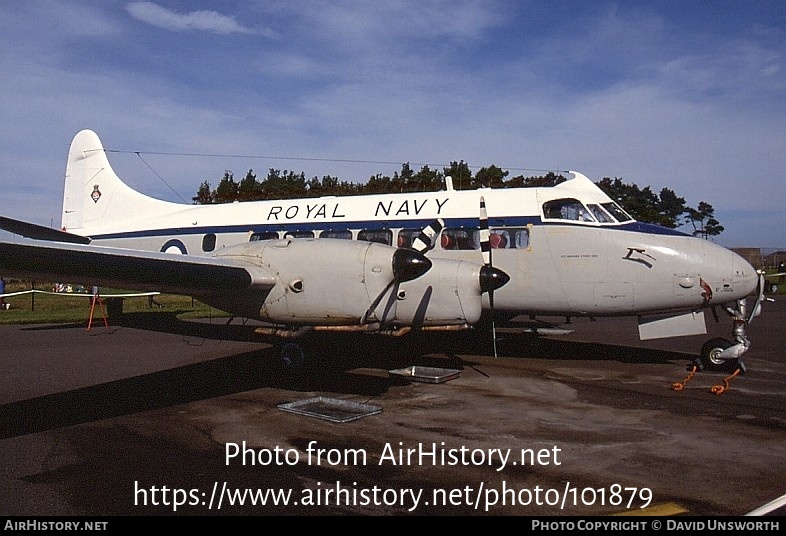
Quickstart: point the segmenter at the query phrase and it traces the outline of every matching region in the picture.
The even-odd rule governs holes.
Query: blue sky
[[[331,175],[361,183],[376,172],[391,175],[402,166],[348,161],[411,163],[439,169],[453,160],[465,160],[475,169],[492,164],[529,175],[545,170],[577,169],[594,180],[612,176],[656,190],[671,188],[692,206],[708,201],[726,230],[716,241],[727,246],[786,247],[786,2],[774,1],[451,1],[157,1],[3,1],[0,9],[0,214],[46,225],[59,226],[66,155],[73,135],[86,127],[97,132],[107,149],[127,152],[109,154],[113,167],[130,185],[150,195],[173,201],[189,200],[205,179],[215,187],[226,169],[241,177],[251,168],[262,178],[269,168],[304,171],[307,177]],[[157,153],[243,155],[247,157],[191,157]]]

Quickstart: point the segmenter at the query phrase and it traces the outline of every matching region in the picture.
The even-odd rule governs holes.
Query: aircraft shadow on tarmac
[[[0,406],[0,439],[166,407],[268,387],[305,391],[329,390],[372,397],[382,393],[391,385],[403,381],[393,377],[389,378],[363,376],[359,378],[340,369],[333,371],[318,371],[314,369],[287,370],[266,350],[259,350],[105,383],[55,394],[14,402]]]
[[[345,334],[334,332],[321,332],[306,341],[306,345],[316,348],[317,354],[330,353],[328,361],[333,368],[340,367],[345,360],[353,361],[352,366],[371,366],[380,356],[385,362],[380,366],[405,366],[413,362],[401,364],[402,360],[412,359],[432,353],[450,354],[493,355],[493,344],[490,331],[486,327],[477,330],[418,333],[412,333],[406,337],[390,337],[373,335]],[[627,363],[670,363],[674,360],[689,363],[696,358],[697,354],[602,343],[576,341],[534,335],[530,332],[506,333],[499,332],[497,336],[499,355],[507,357],[521,357],[554,360],[600,360]],[[282,339],[261,336],[254,331],[260,324],[237,324],[226,318],[217,318],[207,321],[188,321],[177,318],[178,312],[125,313],[115,322],[118,326],[209,339],[268,343],[274,345]],[[335,348],[341,348],[342,359],[337,359]]]
[[[489,355],[491,342],[472,332],[458,336],[450,334],[404,339],[368,335],[328,334],[319,338],[319,348],[309,348],[316,354],[304,367],[288,368],[282,363],[274,346],[221,358],[64,392],[0,405],[0,439],[32,433],[269,387],[305,392],[324,391],[372,397],[384,394],[391,386],[408,384],[408,380],[394,375],[373,375],[352,373],[359,368],[378,368],[386,371],[413,364],[459,369],[479,366],[470,355]],[[502,356],[550,360],[598,360],[630,363],[661,364],[677,361],[689,362],[694,356],[684,353],[534,337],[505,335],[499,345]],[[213,324],[178,320],[174,314],[144,313],[123,316],[122,326],[191,336],[224,340],[262,341],[253,331],[255,326]],[[62,326],[50,326],[25,329],[60,329]]]

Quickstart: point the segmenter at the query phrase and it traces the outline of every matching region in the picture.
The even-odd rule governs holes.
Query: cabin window
[[[544,218],[549,219],[557,219],[587,222],[595,222],[596,220],[581,202],[576,199],[566,198],[568,199],[560,199],[549,201],[543,204],[543,210]]]
[[[314,238],[314,231],[290,231],[285,233],[284,238]]]
[[[440,245],[443,250],[470,250],[479,249],[478,234],[478,230],[471,228],[447,228],[443,230],[440,239]]]
[[[512,247],[512,241],[509,232],[505,230],[499,229],[494,229],[490,231],[489,238],[489,244],[492,249],[506,249]]]
[[[249,238],[249,242],[278,239],[278,233],[273,231],[266,232],[256,232],[251,234]]]
[[[392,245],[392,231],[388,229],[378,229],[376,230],[363,230],[358,233],[358,240],[380,243],[388,245]]]
[[[517,228],[515,229],[511,229],[514,238],[513,243],[513,247],[520,249],[525,249],[529,248],[530,243],[529,239],[530,237],[529,228]]]
[[[325,230],[320,233],[321,238],[345,239],[352,240],[352,232],[349,230]]]
[[[212,233],[207,234],[203,237],[202,244],[202,248],[203,252],[210,252],[214,250],[216,245],[216,235]]]
[[[525,249],[529,247],[529,228],[519,228],[507,227],[505,228],[494,228],[490,229],[489,240],[490,247],[493,249]]]
[[[423,229],[402,229],[398,231],[397,240],[397,247],[402,248],[412,248],[414,240],[419,236]]]
[[[620,222],[630,221],[634,219],[629,215],[617,204],[613,202],[603,203],[602,206],[605,209]]]
[[[525,249],[529,247],[529,228],[524,228],[507,227],[503,228],[494,228],[490,229],[489,240],[490,247],[493,249]],[[479,240],[476,234],[475,240]]]

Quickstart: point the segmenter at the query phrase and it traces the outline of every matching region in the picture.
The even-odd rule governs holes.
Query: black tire
[[[306,355],[303,346],[297,343],[286,343],[281,346],[280,353],[282,363],[287,368],[292,369],[301,368],[305,365],[306,359]]]
[[[717,355],[734,345],[734,343],[724,338],[714,338],[709,340],[702,346],[700,354],[701,362],[704,368],[708,370],[715,370],[719,371],[734,370],[738,365],[738,359],[718,359]]]

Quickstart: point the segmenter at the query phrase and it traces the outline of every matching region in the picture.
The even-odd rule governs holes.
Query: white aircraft
[[[762,309],[763,277],[741,256],[710,242],[659,226],[637,222],[584,175],[571,171],[572,178],[553,187],[454,190],[448,177],[444,191],[295,199],[211,205],[186,205],[156,200],[130,188],[114,173],[97,134],[86,129],[78,133],[71,144],[66,171],[61,231],[0,217],[0,227],[32,240],[0,241],[0,274],[39,280],[79,280],[107,286],[186,294],[234,315],[269,322],[267,333],[295,342],[298,336],[323,330],[378,332],[401,335],[411,330],[469,329],[480,321],[483,312],[499,320],[518,316],[638,316],[640,337],[646,339],[706,333],[705,312],[720,307],[733,317],[732,340],[712,338],[701,350],[697,366],[745,369],[740,357],[751,346],[744,329]],[[297,344],[286,344],[285,352],[303,352]],[[752,308],[746,298],[755,293]]]

